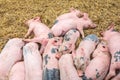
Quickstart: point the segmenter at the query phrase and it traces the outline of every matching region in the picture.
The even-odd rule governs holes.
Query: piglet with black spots
[[[53,34],[55,35],[53,36],[61,36],[65,35],[65,33],[71,29],[75,28],[73,29],[78,29],[82,36],[82,38],[84,38],[84,34],[83,29],[93,28],[97,27],[96,26],[95,22],[94,24],[93,21],[89,18],[87,13],[85,13],[84,12],[83,17],[79,18],[78,17],[67,19],[62,20],[58,22],[54,25],[53,26],[51,29]]]
[[[48,39],[53,37],[53,36],[50,29],[47,27],[49,26],[47,26],[41,22],[40,17],[36,17],[34,18],[27,21],[26,20],[26,24],[27,24],[29,28],[27,34],[26,32],[25,38],[26,38],[33,32],[35,36],[34,37],[33,39],[23,39],[24,41],[29,42],[36,42],[41,43],[41,48],[40,53],[42,53],[48,41]]]
[[[109,50],[110,50],[111,56],[112,56],[110,68],[109,72],[106,78],[106,80],[108,80],[115,76],[116,76],[116,70],[120,70],[120,33],[114,30],[114,23],[112,23],[109,27],[109,29],[105,31],[104,31],[100,34],[104,37],[102,38],[107,41]]]
[[[14,39],[10,39],[5,45],[5,46],[1,52],[0,57],[0,80],[8,80],[9,73],[11,69],[15,63],[22,60],[22,54],[23,56],[22,52],[22,48],[24,45],[25,43],[21,40],[23,39],[16,38],[12,38]]]
[[[82,76],[84,71],[85,71],[86,68],[90,61],[90,57],[92,53],[95,49],[97,44],[98,44],[99,40],[99,39],[95,34],[92,34],[88,35],[80,42],[79,46],[76,51],[73,55],[74,64],[78,72],[79,76]]]
[[[63,54],[57,54],[56,57],[59,58],[60,58],[61,55],[67,53],[74,53],[75,51],[75,44],[77,40],[80,36],[79,31],[75,29],[72,29],[70,30],[65,34],[63,42],[59,49],[59,52]]]
[[[93,58],[90,62],[85,71],[83,77],[84,80],[104,80],[105,77],[108,71],[110,63],[110,59],[111,59],[108,47],[107,43],[105,41],[101,41],[98,45],[96,49],[95,50],[92,55],[93,57]]]
[[[50,39],[49,38],[48,44],[46,46],[43,56],[43,80],[60,80],[60,74],[59,70],[58,59],[56,57],[57,52],[58,54],[58,49],[59,47],[62,43],[62,37],[55,37]]]
[[[38,48],[39,50],[39,47],[37,43],[31,42],[29,43],[27,43],[23,48],[23,55],[24,59],[25,69],[26,75],[25,76],[25,80],[42,80],[42,58],[40,54]]]
[[[17,62],[12,68],[10,71],[9,78],[9,80],[25,80],[25,69],[24,62],[22,60],[21,62]]]

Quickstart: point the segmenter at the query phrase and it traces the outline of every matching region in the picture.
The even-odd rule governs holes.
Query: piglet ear
[[[76,10],[72,7],[68,10],[71,12],[75,11]]]
[[[112,30],[111,31],[113,30],[115,25],[113,21],[108,27],[107,31],[108,30]]]
[[[84,20],[87,20],[88,19],[88,15],[89,14],[85,13],[83,15]]]
[[[40,21],[40,17],[35,17],[34,20]]]

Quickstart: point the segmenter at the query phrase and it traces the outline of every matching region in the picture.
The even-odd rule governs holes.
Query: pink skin
[[[45,51],[44,51],[44,54],[43,54],[43,70],[44,70],[44,73],[45,75],[42,75],[44,76],[48,74],[45,73],[45,70],[47,68],[48,70],[51,69],[52,70],[52,69],[56,69],[59,70],[59,66],[58,66],[58,59],[56,59],[55,55],[58,53],[58,49],[59,47],[62,44],[62,37],[54,37],[54,38],[49,39],[48,44],[46,45]],[[47,57],[47,58],[46,57]],[[58,76],[59,76],[59,75]],[[45,77],[44,77],[45,78]],[[45,80],[46,80],[46,79]]]
[[[87,13],[84,13],[83,17],[81,18],[77,18],[77,17],[72,19],[68,19],[62,20],[58,22],[51,28],[52,32],[54,35],[55,36],[59,36],[63,35],[69,30],[75,28],[73,29],[78,29],[80,32],[82,36],[82,38],[84,38],[84,34],[83,29],[94,28],[96,27],[96,24],[93,23],[90,18],[89,18]]]
[[[25,69],[24,62],[22,60],[21,62],[17,62],[12,68],[9,75],[9,80],[25,80]]]
[[[22,48],[24,45],[24,41],[23,43],[22,39],[16,38],[12,39],[10,39],[6,44],[2,51],[1,50],[0,59],[0,80],[6,80],[8,77],[10,69],[12,68],[15,63],[22,60]]]
[[[110,52],[112,57],[111,62],[110,69],[108,74],[106,78],[104,79],[108,80],[112,77],[116,75],[115,72],[116,69],[119,69],[120,71],[120,58],[115,57],[115,55],[119,50],[120,52],[120,33],[112,30],[114,30],[114,24],[112,23],[109,27],[109,29],[100,34],[104,37],[102,38],[107,41]],[[117,56],[119,57],[120,55],[118,54]]]
[[[79,48],[79,50],[77,50],[77,51],[74,55],[73,62],[74,60],[74,64],[77,70],[79,76],[82,76],[84,71],[85,71],[87,64],[85,60],[85,53],[83,48]]]
[[[112,79],[110,80],[120,80],[120,73],[117,75]]]
[[[46,68],[52,68],[53,67],[58,68],[58,61],[55,57],[55,54],[58,53],[57,49],[55,53],[53,53],[50,51],[54,48],[58,49],[59,47],[62,43],[62,36],[61,38],[59,37],[55,37],[50,39],[49,38],[48,44],[47,44],[43,55],[43,59],[47,54],[50,58],[51,57],[48,61],[48,63],[49,64],[45,65],[45,60],[43,60],[43,67],[44,65],[43,69],[44,68],[48,67]]]
[[[78,75],[73,63],[72,55],[70,54],[66,54],[62,56],[61,57],[59,61],[60,75],[61,80],[82,80]]]
[[[107,44],[107,43],[103,41],[99,43],[97,47],[93,53],[93,58],[87,67],[85,71],[85,75],[87,78],[87,79],[91,78],[93,80],[104,80],[105,77],[108,71],[110,63],[110,55]]]
[[[26,75],[25,76],[25,80],[42,80],[42,59],[40,54],[38,50],[38,45],[36,43],[32,42],[28,43],[23,47],[23,54],[25,67]]]
[[[78,17],[78,18],[84,15],[83,14],[81,11],[80,11],[76,9],[72,8],[70,8],[69,12],[70,10],[70,12],[63,14],[59,16],[58,16],[56,20],[59,20],[57,21],[61,20],[73,18]]]
[[[74,54],[71,55],[73,55],[74,65],[76,66],[78,73],[79,76],[82,76],[83,74],[84,69],[85,70],[88,65],[90,61],[90,57],[92,53],[95,49],[95,48],[98,43],[99,42],[95,42],[91,40],[84,40],[84,39],[80,42],[79,46]],[[83,57],[82,62],[80,58]],[[84,62],[84,66],[79,64],[83,64]],[[78,57],[78,55],[79,55],[79,56]]]
[[[26,24],[27,24],[29,28],[27,34],[26,32],[25,38],[26,38],[33,32],[35,36],[34,37],[33,39],[23,39],[24,41],[29,42],[38,42],[42,44],[42,46],[40,52],[41,53],[42,53],[47,43],[48,39],[48,34],[52,32],[51,31],[48,27],[49,26],[47,26],[41,22],[40,17],[36,17],[36,18],[31,19],[26,22]]]
[[[65,34],[63,42],[59,49],[59,51],[61,54],[56,54],[56,57],[59,58],[61,57],[59,56],[63,56],[61,55],[65,53],[67,52],[68,53],[72,52],[73,54],[75,51],[75,44],[77,40],[80,36],[79,31],[72,29],[70,30]]]

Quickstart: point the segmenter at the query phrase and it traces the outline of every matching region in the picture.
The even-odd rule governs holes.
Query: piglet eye
[[[53,41],[56,42],[57,42],[57,40]]]
[[[105,46],[101,46],[104,48],[105,48]]]

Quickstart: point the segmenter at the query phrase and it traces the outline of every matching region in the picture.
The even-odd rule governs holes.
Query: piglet
[[[24,62],[22,60],[21,62],[17,62],[12,68],[9,75],[9,80],[25,80],[25,69]]]
[[[108,47],[106,42],[105,41],[101,41],[98,45],[96,49],[95,50],[92,55],[93,55],[93,59],[92,59],[87,67],[83,76],[83,80],[104,80],[105,77],[108,71],[110,63],[110,57],[111,59]]]
[[[100,34],[104,37],[102,38],[107,41],[109,50],[110,50],[111,56],[112,56],[110,68],[109,72],[106,78],[106,80],[108,80],[117,74],[115,72],[116,70],[120,70],[120,33],[114,30],[114,23],[112,23],[109,27],[109,29],[105,31],[104,31]]]
[[[15,63],[22,60],[22,48],[24,45],[25,43],[21,40],[23,39],[16,38],[12,38],[14,39],[10,39],[5,45],[2,51],[1,50],[0,59],[0,80],[7,80],[8,78],[9,73],[11,68],[12,68]]]
[[[74,18],[70,19],[72,18],[68,19],[65,19],[58,22],[54,25],[53,26],[51,29],[53,34],[55,35],[53,36],[63,36],[68,30],[73,29],[71,28],[78,29],[79,30],[82,36],[82,38],[84,38],[84,34],[83,29],[91,28],[95,28],[96,27],[96,23],[95,25],[90,18],[89,18],[87,13],[84,13],[82,18],[77,18],[79,17]]]
[[[80,35],[78,30],[74,29],[69,30],[66,34],[65,34],[63,42],[59,49],[60,50],[58,51],[63,54],[58,54],[55,56],[58,58],[60,58],[60,56],[65,53],[70,53],[70,52],[74,53],[75,51],[75,44]]]
[[[29,43],[27,43],[23,48],[23,54],[25,67],[26,75],[25,76],[25,80],[42,80],[42,59],[38,49],[39,49],[39,47],[37,43],[31,42]]]
[[[46,46],[43,56],[43,80],[60,80],[60,75],[58,63],[58,59],[54,56],[58,53],[58,49],[62,42],[62,37],[55,37],[50,39],[49,38],[48,44]]]
[[[72,55],[70,54],[66,54],[62,56],[61,57],[59,61],[60,75],[61,80],[82,80],[78,75],[73,63]]]
[[[48,39],[53,37],[53,34],[52,34],[50,29],[47,27],[49,26],[47,26],[41,22],[40,17],[36,17],[34,18],[27,21],[26,20],[26,24],[27,24],[29,28],[27,34],[26,32],[25,38],[27,37],[33,32],[35,36],[34,37],[33,39],[22,39],[27,42],[37,42],[41,43],[41,48],[40,53],[42,53],[47,43]]]
[[[59,21],[66,19],[68,19],[78,17],[78,18],[83,16],[83,13],[80,11],[76,9],[75,10],[72,6],[72,8],[70,8],[68,13],[65,13],[57,17],[57,18],[54,23],[54,24],[58,22]]]
[[[86,68],[90,61],[90,58],[91,54],[94,50],[99,41],[99,38],[94,34],[89,34],[91,35],[88,35],[80,42],[79,46],[76,51],[73,55],[74,64],[78,72],[79,76],[82,76],[84,71],[85,71]]]

